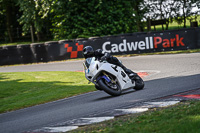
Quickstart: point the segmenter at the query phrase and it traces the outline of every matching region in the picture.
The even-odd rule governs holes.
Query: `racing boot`
[[[135,80],[137,77],[137,73],[134,72],[129,69],[128,70],[126,73],[128,74],[128,75],[130,79]]]
[[[121,65],[122,68],[126,73],[129,77],[129,78],[134,80],[135,78],[136,80],[137,74],[138,73],[135,73],[129,69],[128,69],[123,65]]]
[[[129,74],[129,78],[133,80],[137,79],[138,76],[137,73],[131,72],[133,73]]]

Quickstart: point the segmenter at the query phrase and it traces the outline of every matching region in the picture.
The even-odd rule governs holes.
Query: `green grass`
[[[84,73],[78,72],[13,72],[11,73],[0,73],[0,113],[4,112],[18,109],[35,105],[51,101],[76,95],[96,90],[92,84],[88,85],[88,81],[85,78]]]
[[[97,124],[94,124],[89,126],[83,127],[77,130],[71,131],[74,132],[94,132],[115,133],[153,133],[151,132],[160,133],[199,133],[200,131],[200,101],[191,102],[188,102],[179,104],[174,107],[169,107],[165,109],[154,109],[149,111],[145,113],[139,114],[128,115],[121,117],[116,118],[113,120],[108,121]]]
[[[13,43],[4,43],[0,44],[0,48],[2,46],[8,46],[15,45],[13,46],[18,45],[31,44],[33,43],[31,42],[15,42]],[[43,42],[34,42],[37,43],[45,43]]]
[[[168,30],[181,29],[185,26],[184,25],[182,22],[182,24],[178,24],[178,23],[174,21],[171,23],[169,23],[168,28]],[[156,26],[156,31],[162,31],[162,25],[156,25],[155,28]],[[186,19],[186,27],[189,28],[190,28],[190,21]],[[200,16],[199,14],[197,18],[198,26],[199,28],[200,25]],[[154,31],[154,26],[151,26],[151,30]],[[164,23],[163,27],[164,25],[164,31],[166,29],[166,25]],[[147,31],[147,27],[145,27],[146,32]]]
[[[4,43],[0,44],[0,46],[2,46],[9,45],[9,46],[13,45],[26,44],[31,44],[31,42],[16,42],[14,43]]]

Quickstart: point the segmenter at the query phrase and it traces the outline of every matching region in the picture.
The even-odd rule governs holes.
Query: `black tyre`
[[[144,88],[144,82],[142,78],[138,76],[137,76],[135,80],[135,85],[134,89],[136,90],[140,90]]]
[[[121,90],[120,86],[116,84],[117,88],[115,89],[113,89],[107,85],[106,86],[106,81],[104,79],[100,79],[98,82],[99,87],[101,88],[107,93],[113,96],[119,96],[121,94]]]
[[[97,85],[95,85],[95,88],[98,90],[103,90]]]

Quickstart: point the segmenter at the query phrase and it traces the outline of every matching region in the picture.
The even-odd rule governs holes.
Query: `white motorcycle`
[[[129,89],[132,88],[136,90],[140,90],[144,88],[144,82],[141,77],[140,77],[137,75],[132,79],[127,75],[121,67],[113,64],[108,63],[107,61],[103,61],[95,60],[95,57],[90,57],[92,58],[87,58],[83,63],[85,72],[85,76],[88,81],[89,79],[89,83],[91,83],[91,82],[95,84],[95,88],[99,90],[103,90],[107,93],[113,96],[119,96],[123,90]]]

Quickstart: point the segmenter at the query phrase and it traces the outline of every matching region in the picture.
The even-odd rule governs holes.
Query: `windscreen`
[[[88,69],[92,61],[93,57],[89,58],[88,57],[85,61],[85,64]]]

